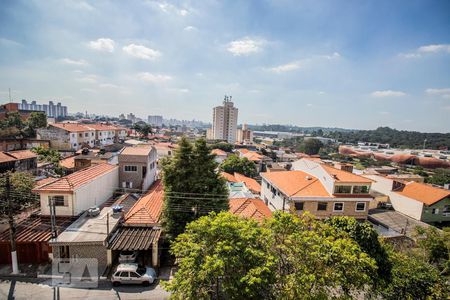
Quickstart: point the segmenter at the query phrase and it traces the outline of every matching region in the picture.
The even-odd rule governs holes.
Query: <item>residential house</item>
[[[445,189],[414,181],[403,181],[377,175],[363,175],[373,181],[373,189],[378,192],[387,195],[391,204],[395,210],[416,220],[432,224],[450,221],[450,190]]]
[[[177,149],[178,145],[170,142],[160,142],[153,144],[153,145],[157,151],[157,155],[158,159],[160,159],[166,157],[172,157],[172,154],[173,156],[175,150]]]
[[[136,202],[125,215],[121,226],[111,237],[108,242],[108,249],[112,251],[112,255],[113,259],[117,257],[121,251],[138,251],[139,262],[148,265],[155,267],[159,267],[160,263],[160,256],[161,214],[163,205],[164,191],[161,180],[156,180],[148,192],[139,199]]]
[[[320,218],[324,218],[332,216],[351,216],[361,220],[367,218],[369,204],[373,198],[369,193],[372,181],[366,178],[320,163],[308,160],[302,159],[303,162],[296,164],[296,168],[303,168],[303,170],[284,171],[265,173],[261,173],[262,179],[262,188],[261,195],[271,210],[281,210],[285,211],[294,209],[298,212],[308,211]]]
[[[50,215],[50,203],[54,203],[55,211],[55,216],[78,216],[92,206],[98,206],[102,204],[107,200],[112,197],[119,184],[119,170],[117,166],[111,165],[106,163],[94,166],[68,175],[36,187],[32,191],[40,195],[40,205],[42,215]]]
[[[261,186],[255,179],[248,177],[236,172],[234,174],[230,174],[225,172],[221,172],[221,176],[227,180],[230,193],[229,198],[241,198],[245,197],[254,198],[254,195],[259,195],[261,192]]]
[[[241,149],[236,150],[236,152],[240,158],[246,158],[251,161],[255,163],[256,167],[256,169],[258,173],[264,171],[265,167],[267,163],[272,162],[272,159],[259,153],[255,151],[248,150],[248,149],[243,148]]]
[[[15,150],[17,151],[0,152],[0,173],[7,171],[13,170],[22,172],[29,171],[35,171],[37,168],[37,155],[33,152],[29,150]]]
[[[229,211],[234,214],[241,217],[245,218],[249,218],[261,222],[265,219],[270,218],[272,214],[272,212],[262,200],[258,198],[233,198],[235,199],[230,199],[229,204],[230,208]]]
[[[118,158],[120,183],[122,188],[146,191],[156,179],[156,168],[157,152],[154,146],[138,146],[136,147],[125,147],[120,153]]]
[[[96,136],[95,138],[96,133],[94,129],[81,124],[75,123],[52,123],[54,124],[49,124],[47,128],[41,128],[37,130],[37,136],[42,139],[50,140],[50,144],[51,148],[58,150],[65,151],[75,151],[82,148],[86,147],[90,148],[95,146]]]
[[[223,162],[227,157],[227,153],[224,151],[220,149],[215,149],[211,150],[211,153],[215,155],[215,161],[219,164],[223,163]]]

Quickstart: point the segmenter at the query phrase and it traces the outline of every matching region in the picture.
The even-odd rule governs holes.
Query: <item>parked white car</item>
[[[141,284],[147,286],[151,284],[155,281],[156,277],[156,271],[152,268],[143,266],[141,267],[134,263],[130,263],[126,264],[119,264],[116,270],[111,277],[111,280],[114,286],[117,286],[121,284]]]
[[[119,263],[132,263],[136,262],[137,252],[135,251],[121,251],[119,255]]]

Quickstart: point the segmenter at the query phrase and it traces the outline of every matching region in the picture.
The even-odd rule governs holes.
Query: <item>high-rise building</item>
[[[149,115],[148,118],[148,123],[153,126],[161,127],[163,123],[163,117],[159,115]]]
[[[237,142],[240,143],[249,144],[253,143],[253,131],[249,130],[247,124],[243,124],[242,129],[238,129],[237,132]]]
[[[19,109],[25,110],[36,111],[44,111],[48,117],[52,117],[56,118],[61,117],[67,117],[68,113],[68,111],[67,106],[62,106],[60,102],[59,102],[55,105],[52,100],[51,102],[50,100],[48,104],[37,104],[36,101],[31,101],[33,102],[29,103],[25,100],[21,100],[23,101],[19,104]]]
[[[231,96],[225,96],[222,106],[214,107],[213,112],[213,116],[212,133],[213,139],[226,141],[230,143],[235,143],[236,139],[237,125],[238,113],[238,109],[233,106],[233,102],[231,102]]]

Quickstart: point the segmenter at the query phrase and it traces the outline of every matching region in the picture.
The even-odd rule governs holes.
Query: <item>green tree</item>
[[[446,184],[450,183],[450,170],[448,169],[436,169],[433,175],[425,178],[426,183],[434,184],[438,185],[443,186]]]
[[[242,158],[238,157],[239,156],[232,154],[234,155],[229,155],[222,163],[220,166],[220,169],[225,172],[232,174],[235,172],[242,174],[248,177],[253,177],[257,176],[257,172],[255,163],[247,159],[246,157]]]
[[[165,194],[165,199],[163,211],[163,223],[164,229],[169,238],[174,238],[179,234],[183,232],[186,224],[212,211],[228,210],[228,194],[225,181],[216,171],[217,165],[214,160],[214,155],[211,154],[203,139],[196,142],[195,147],[183,136],[179,143],[179,147],[175,152],[173,157],[162,161],[162,165]]]
[[[439,274],[438,270],[418,257],[397,251],[391,249],[389,255],[393,265],[392,270],[392,277],[390,281],[381,292],[381,296],[385,299],[389,300],[404,299],[412,300],[415,299],[447,299],[449,294],[449,290],[448,286],[444,280]]]
[[[267,229],[260,227],[255,221],[248,219],[242,219],[229,213],[223,212],[218,214],[213,213],[187,225],[185,232],[177,237],[171,248],[171,253],[179,259],[179,268],[170,282],[164,283],[164,287],[171,292],[173,299],[269,299],[270,289],[274,279],[274,257],[268,253],[266,245],[269,235]]]
[[[427,228],[416,227],[417,234],[417,238],[420,249],[422,249],[428,262],[434,265],[445,275],[449,275],[450,271],[450,232],[449,228],[445,228],[443,231],[439,231],[436,227],[431,226]]]
[[[152,134],[152,126],[142,121],[139,122],[137,122],[133,127],[134,130],[139,133],[141,137],[146,138],[147,138],[149,134]]]
[[[220,149],[226,152],[233,152],[231,151],[235,148],[234,147],[232,144],[224,142],[216,142],[218,143],[211,144],[210,147],[211,151],[213,149]]]
[[[370,273],[370,276],[373,282],[373,286],[375,290],[390,281],[392,265],[390,261],[389,256],[384,246],[380,241],[377,233],[373,228],[371,224],[367,222],[358,222],[355,218],[347,217],[333,217],[326,220],[325,222],[341,232],[348,234],[353,240],[357,242],[361,249],[363,251],[368,255],[375,260],[377,267],[377,272]]]
[[[32,112],[29,117],[27,121],[28,125],[29,126],[34,129],[41,128],[43,128],[47,126],[47,121],[46,114],[43,112]]]
[[[17,213],[21,210],[27,207],[36,205],[39,201],[38,195],[31,193],[34,186],[34,181],[33,177],[30,173],[24,172],[9,172],[11,189],[10,194],[12,199],[14,212]],[[6,175],[5,173],[0,176],[0,195],[5,195],[6,181]],[[6,205],[7,199],[1,199],[0,208],[0,215],[7,215],[8,206]]]
[[[349,297],[355,292],[363,290],[366,285],[370,283],[370,274],[376,270],[375,261],[362,251],[356,242],[338,232],[335,228],[316,220],[309,214],[305,214],[300,217],[293,214],[276,212],[268,224],[272,237],[270,250],[275,254],[277,264],[276,271],[276,283],[273,290],[277,299],[327,299],[330,294],[340,294]]]
[[[323,145],[321,141],[317,139],[313,138],[309,138],[309,139],[304,140],[302,144],[300,146],[300,151],[305,153],[309,155],[315,155],[319,153],[319,151]]]

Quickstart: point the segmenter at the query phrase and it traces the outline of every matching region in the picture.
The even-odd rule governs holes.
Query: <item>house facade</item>
[[[271,210],[296,211],[300,213],[308,211],[319,218],[324,218],[334,216],[350,216],[359,219],[367,219],[369,205],[373,198],[369,193],[372,181],[366,178],[316,162],[310,161],[305,161],[306,165],[297,163],[297,169],[292,171],[285,171],[262,173],[261,196]],[[298,169],[303,167],[303,171]]]
[[[137,147],[125,147],[118,156],[120,185],[122,188],[146,191],[156,179],[156,169],[157,152],[154,146],[139,146]]]
[[[376,175],[363,175],[373,181],[373,190],[388,196],[390,202],[395,210],[416,220],[432,224],[435,223],[450,222],[450,190],[434,187],[430,185],[414,181],[405,181],[393,179],[388,176],[387,177]]]
[[[50,215],[50,202],[55,204],[55,216],[77,216],[93,206],[98,206],[102,204],[107,200],[112,197],[119,184],[119,171],[117,166],[104,163],[73,173],[69,175],[50,182],[36,187],[33,192],[38,193],[40,197],[41,215]]]

